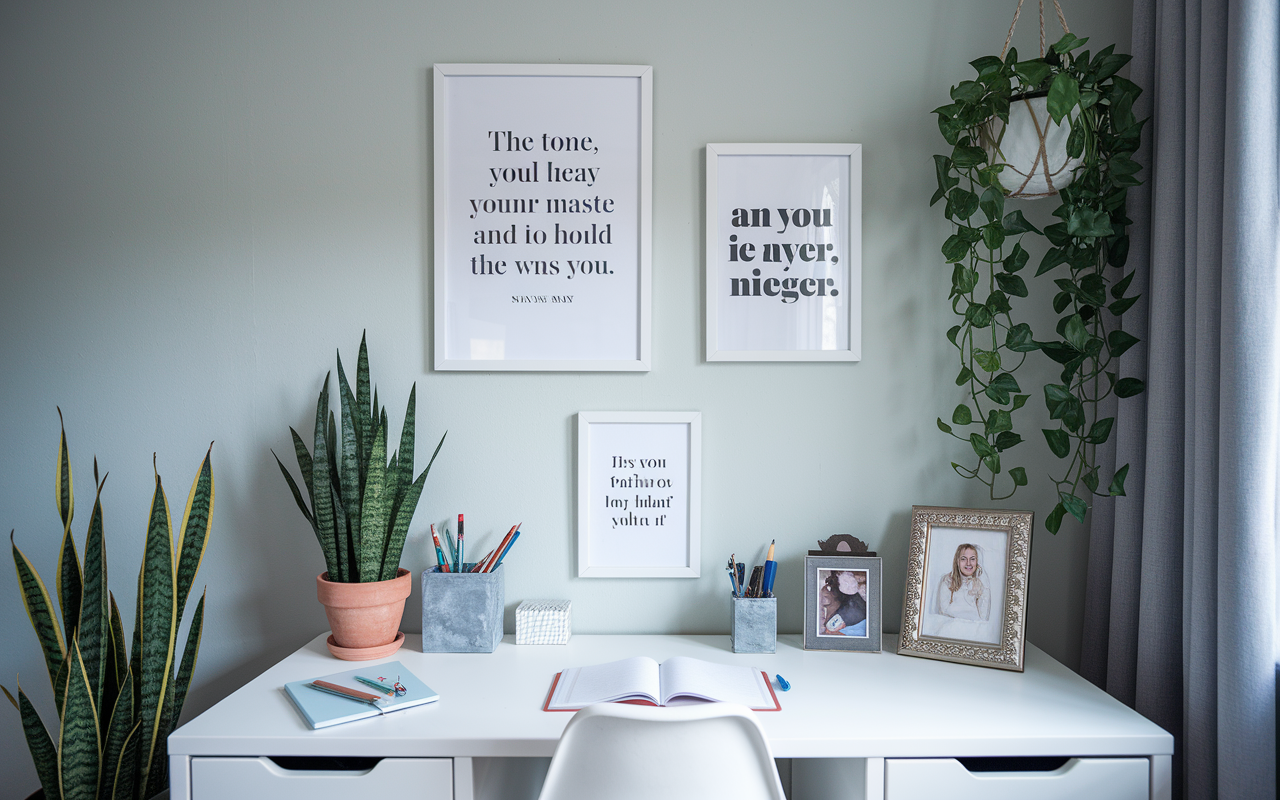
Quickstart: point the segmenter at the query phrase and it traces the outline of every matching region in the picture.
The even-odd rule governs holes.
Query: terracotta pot
[[[395,579],[384,581],[361,583],[343,583],[329,581],[327,572],[320,574],[316,580],[319,601],[324,605],[332,633],[331,639],[342,649],[362,649],[386,646],[396,640],[406,601],[411,592],[412,583],[410,570],[400,568]]]

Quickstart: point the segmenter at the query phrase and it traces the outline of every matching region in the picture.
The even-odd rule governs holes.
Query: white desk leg
[[[1172,793],[1172,757],[1168,755],[1155,755],[1150,758],[1150,794],[1151,800],[1170,800]]]
[[[472,757],[454,757],[453,765],[454,800],[474,800],[474,782]]]
[[[185,755],[169,755],[169,776],[170,800],[191,800],[191,788],[190,757]]]
[[[867,800],[885,800],[885,758],[878,758],[867,758],[865,765],[865,790],[864,795]]]

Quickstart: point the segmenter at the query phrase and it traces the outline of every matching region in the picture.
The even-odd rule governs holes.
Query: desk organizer
[[[571,635],[571,602],[567,600],[525,600],[516,608],[516,645],[566,645]]]
[[[422,574],[422,652],[474,653],[493,653],[503,636],[504,586],[504,567],[500,566],[491,573],[443,573],[438,566]]]
[[[777,602],[776,597],[760,598],[747,598],[731,597],[731,612],[732,620],[730,637],[732,648],[735,653],[772,653],[776,652]]]

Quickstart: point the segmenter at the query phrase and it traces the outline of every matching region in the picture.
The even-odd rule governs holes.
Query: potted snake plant
[[[179,720],[196,662],[202,630],[205,596],[198,600],[179,661],[178,630],[207,542],[214,500],[210,447],[193,483],[180,526],[181,538],[174,545],[167,500],[157,472],[141,568],[136,583],[138,590],[132,638],[126,638],[119,608],[109,587],[101,497],[106,475],[99,479],[96,458],[94,464],[96,494],[85,537],[83,561],[79,558],[71,528],[74,508],[72,476],[64,428],[58,453],[55,490],[63,534],[54,587],[61,618],[55,614],[52,596],[36,570],[11,537],[12,551],[26,610],[43,652],[59,722],[56,739],[52,738],[23,687],[16,683],[16,697],[5,687],[0,687],[18,712],[45,799],[145,800],[168,792],[167,738]]]
[[[404,639],[398,628],[411,587],[410,571],[399,567],[408,529],[428,475],[444,441],[443,435],[425,469],[414,478],[416,384],[410,391],[398,451],[388,454],[388,426],[386,410],[379,405],[375,388],[371,396],[367,344],[361,336],[354,391],[337,356],[340,419],[330,409],[330,378],[327,374],[317,401],[312,451],[293,427],[290,431],[306,496],[277,456],[277,463],[301,512],[314,531],[325,559],[326,571],[316,577],[318,598],[324,607],[332,631],[327,643],[332,654],[343,660],[362,660],[383,657],[397,650]]]

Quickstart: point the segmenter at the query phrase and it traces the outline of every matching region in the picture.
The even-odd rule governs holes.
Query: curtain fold
[[[1276,0],[1134,0],[1132,79],[1145,90],[1134,112],[1149,119],[1139,154],[1145,185],[1130,192],[1131,269],[1143,298],[1125,317],[1125,324],[1144,340],[1121,358],[1121,375],[1145,378],[1147,392],[1111,407],[1118,433],[1104,458],[1130,464],[1126,498],[1097,501],[1093,511],[1087,581],[1082,674],[1175,735],[1174,789],[1187,798],[1273,797],[1276,789],[1276,535],[1280,442],[1280,270],[1277,265],[1277,227],[1280,223],[1280,163],[1277,130],[1280,113],[1280,12]]]

